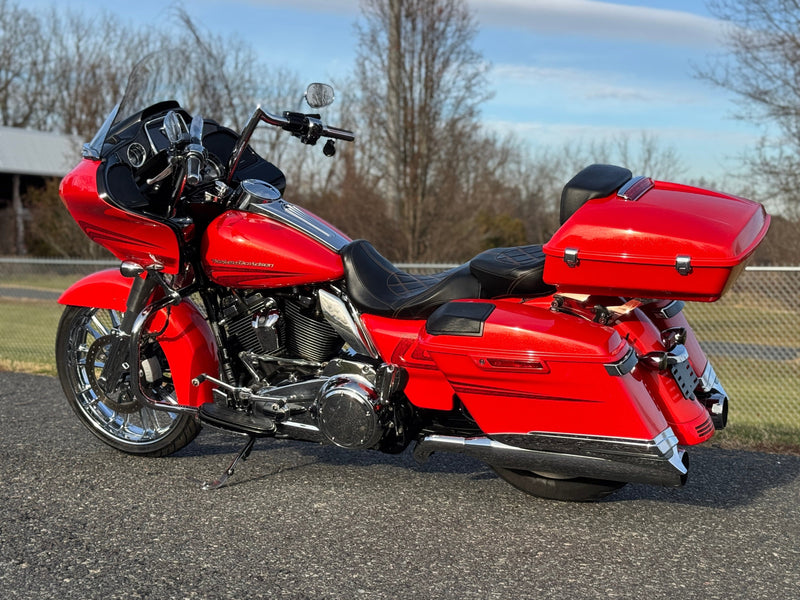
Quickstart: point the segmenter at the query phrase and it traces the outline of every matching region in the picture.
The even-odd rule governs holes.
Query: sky
[[[740,170],[738,157],[754,146],[760,134],[756,126],[733,119],[735,107],[729,94],[696,77],[696,71],[724,52],[724,27],[707,12],[704,0],[467,0],[479,23],[475,47],[491,65],[489,84],[494,97],[483,105],[482,120],[487,127],[502,133],[512,131],[535,150],[581,144],[627,135],[636,140],[644,131],[662,146],[675,149],[685,166],[685,178],[721,181]],[[303,81],[342,80],[352,69],[356,44],[355,23],[360,14],[358,0],[195,0],[182,3],[196,20],[215,33],[245,39],[266,63],[288,67]],[[173,17],[165,0],[139,0],[118,3],[113,10],[123,19],[137,24],[155,24]],[[58,3],[90,14],[96,10],[97,0],[62,0]],[[50,6],[53,0],[26,0],[25,7]]]

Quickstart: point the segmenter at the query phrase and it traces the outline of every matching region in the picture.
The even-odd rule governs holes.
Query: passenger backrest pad
[[[617,166],[600,164],[593,164],[583,169],[566,184],[562,192],[560,210],[560,223],[562,224],[584,204],[589,200],[608,196],[616,191],[632,178],[632,172],[625,168]]]

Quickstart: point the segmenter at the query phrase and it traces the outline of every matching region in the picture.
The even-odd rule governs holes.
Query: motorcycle
[[[191,442],[205,425],[248,438],[223,475],[203,487],[219,489],[262,438],[300,440],[348,449],[400,453],[413,444],[413,456],[421,462],[438,452],[458,453],[482,460],[511,485],[533,496],[572,501],[598,500],[631,482],[668,486],[683,486],[689,470],[687,447],[705,442],[726,425],[729,399],[682,311],[685,301],[713,302],[728,290],[767,232],[770,219],[760,204],[725,194],[638,176],[623,167],[596,164],[583,169],[565,185],[561,200],[561,226],[547,244],[489,249],[456,268],[431,275],[408,274],[380,255],[368,241],[355,239],[284,197],[285,175],[249,145],[258,124],[280,128],[308,146],[324,140],[324,154],[334,156],[337,142],[354,142],[354,133],[324,124],[318,113],[254,111],[241,133],[184,110],[177,101],[145,102],[145,78],[139,72],[59,188],[64,204],[85,233],[120,259],[122,266],[86,276],[64,292],[56,345],[58,375],[69,404],[87,429],[109,446],[134,455],[168,456]],[[313,83],[304,97],[315,111],[333,102],[332,87]]]

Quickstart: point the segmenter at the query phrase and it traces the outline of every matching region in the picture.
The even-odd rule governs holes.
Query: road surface
[[[205,429],[194,443],[172,458],[136,459],[107,448],[84,430],[65,403],[57,379],[0,372],[0,598],[159,598],[389,599],[692,598],[797,598],[800,594],[800,457],[705,448],[693,450],[689,484],[677,490],[632,484],[599,504],[571,504],[530,498],[504,483],[482,464],[462,457],[434,455],[428,464],[417,466],[408,452],[393,457],[292,442],[262,441],[228,486],[216,492],[200,491],[197,481],[218,476],[242,441]]]

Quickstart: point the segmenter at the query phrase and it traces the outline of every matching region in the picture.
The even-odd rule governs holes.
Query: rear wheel
[[[559,478],[555,476],[548,476],[529,471],[502,467],[492,466],[493,470],[503,479],[510,484],[528,494],[544,498],[564,501],[583,502],[600,500],[624,486],[624,482],[585,478]]]
[[[122,313],[112,310],[70,306],[65,309],[59,324],[56,342],[56,358],[58,375],[65,394],[73,410],[85,426],[96,436],[111,447],[126,453],[149,456],[163,456],[173,453],[191,442],[199,432],[200,426],[192,415],[141,407],[131,392],[124,377],[117,391],[107,394],[100,388],[97,382],[105,362],[111,334],[120,324]],[[142,350],[147,359],[147,377],[143,385],[148,396],[170,404],[177,404],[168,363],[159,345],[155,342]]]

